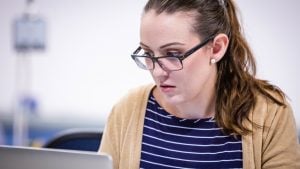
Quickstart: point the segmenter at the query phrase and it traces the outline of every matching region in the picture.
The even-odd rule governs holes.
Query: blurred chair
[[[98,151],[102,136],[102,131],[98,130],[88,129],[70,129],[72,130],[67,130],[63,131],[57,135],[43,146],[45,148],[62,149],[71,150],[92,151]]]
[[[5,144],[6,136],[4,130],[4,128],[0,122],[0,145],[4,145]]]

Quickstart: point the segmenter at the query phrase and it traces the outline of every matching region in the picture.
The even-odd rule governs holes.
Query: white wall
[[[130,54],[137,46],[139,42],[139,24],[142,8],[146,0],[113,0],[109,1],[95,0],[35,0],[41,14],[46,20],[48,25],[47,51],[40,53],[31,53],[27,59],[30,65],[29,69],[31,82],[27,88],[29,92],[37,98],[39,102],[41,117],[65,117],[69,116],[88,119],[99,119],[99,122],[103,122],[115,102],[131,88],[152,81],[148,73],[138,69],[130,58]],[[300,85],[296,74],[299,70],[298,44],[296,40],[300,39],[299,30],[300,21],[296,18],[300,13],[297,9],[300,5],[300,1],[294,0],[253,0],[249,1],[239,0],[238,3],[240,7],[247,37],[257,57],[259,77],[266,78],[283,89],[291,99],[299,127],[300,117],[299,92],[296,87]],[[0,0],[0,107],[0,112],[11,112],[16,94],[16,70],[20,66],[17,53],[12,48],[11,24],[13,19],[20,15],[25,5],[25,0]]]

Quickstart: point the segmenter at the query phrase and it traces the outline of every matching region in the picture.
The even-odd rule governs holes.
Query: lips
[[[162,84],[161,86],[160,84],[161,91],[167,93],[168,93],[174,90],[175,88],[176,87],[172,85]]]
[[[160,85],[161,88],[175,88],[175,86],[169,85]]]

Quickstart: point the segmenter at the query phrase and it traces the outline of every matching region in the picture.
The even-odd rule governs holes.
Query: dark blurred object
[[[74,129],[70,130],[67,130],[60,133],[42,147],[46,148],[63,149],[70,150],[91,151],[98,151],[100,144],[102,136],[102,131],[95,130],[91,130],[83,129],[85,130],[79,129]]]
[[[5,136],[6,138],[2,124],[0,122],[0,145],[4,145],[5,143]]]

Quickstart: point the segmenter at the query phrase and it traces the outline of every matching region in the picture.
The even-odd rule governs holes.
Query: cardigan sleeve
[[[112,109],[107,121],[103,134],[99,151],[100,152],[108,154],[112,157],[114,169],[122,169],[125,163],[129,161],[129,158],[127,148],[130,145],[123,145],[126,143],[126,139],[130,136],[130,127],[133,116],[131,115],[135,113],[134,109],[136,108],[135,103],[135,94],[128,94],[121,99]],[[128,156],[121,155],[125,153]]]
[[[264,128],[262,150],[262,169],[281,169],[285,168],[290,169],[300,169],[300,148],[297,133],[296,125],[292,110],[289,104],[285,105],[287,106],[272,105],[267,108],[270,115],[265,122]]]
[[[114,169],[120,169],[127,168],[134,169],[139,168],[140,151],[141,143],[143,122],[148,95],[153,86],[154,85],[151,84],[130,90],[128,94],[123,97],[113,108],[110,114],[106,123],[102,138],[100,147],[99,152],[105,153],[111,155],[113,161]]]
[[[120,137],[118,132],[120,128],[118,121],[118,117],[115,111],[114,112],[115,108],[113,108],[111,112],[107,121],[107,124],[104,129],[103,134],[101,141],[101,146],[100,144],[99,152],[108,154],[112,157],[114,169],[118,169],[119,163],[119,157],[120,145],[118,145]]]

